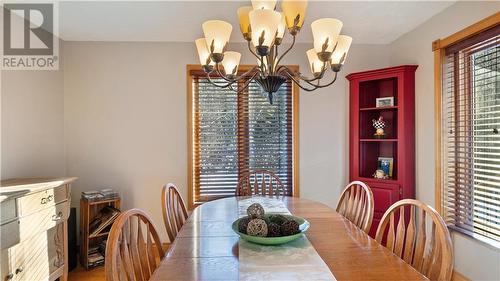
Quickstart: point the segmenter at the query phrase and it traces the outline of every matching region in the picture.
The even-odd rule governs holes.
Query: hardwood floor
[[[106,281],[105,272],[105,266],[98,267],[91,270],[86,270],[81,266],[79,262],[78,263],[77,267],[73,270],[69,272],[68,277],[68,281]],[[167,243],[163,243],[162,247],[166,253],[169,249],[171,245]]]
[[[77,267],[73,271],[69,272],[68,279],[70,281],[104,281],[106,280],[105,275],[105,267],[103,266],[95,268],[91,270],[85,270],[79,263]]]

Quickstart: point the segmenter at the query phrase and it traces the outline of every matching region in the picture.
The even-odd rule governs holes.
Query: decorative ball
[[[256,218],[251,220],[250,221],[247,226],[247,232],[246,232],[248,235],[265,237],[268,233],[268,227],[266,223],[263,219],[260,219]]]
[[[258,203],[254,203],[247,208],[247,213],[249,217],[254,218],[261,218],[264,216],[265,212],[263,206]]]
[[[295,234],[300,232],[299,228],[299,224],[294,220],[288,220],[288,221],[282,224],[280,228],[281,229],[281,233],[283,236],[287,236]]]
[[[272,214],[274,215],[270,215],[269,218],[270,222],[274,223],[278,225],[282,225],[284,222],[288,221],[287,217],[284,216],[279,214]]]
[[[238,227],[239,232],[247,234],[247,228],[249,221],[250,223],[251,218],[247,217],[244,217],[246,218],[242,218],[239,222]]]
[[[280,227],[277,223],[274,223],[272,222],[268,224],[268,232],[267,236],[270,237],[277,237],[281,236],[281,232]]]

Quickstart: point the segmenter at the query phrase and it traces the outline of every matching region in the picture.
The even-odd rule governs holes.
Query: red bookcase
[[[346,78],[350,81],[350,147],[349,151],[350,163],[350,181],[359,180],[368,184],[372,189],[375,203],[373,223],[369,234],[374,237],[378,225],[384,213],[390,205],[401,199],[415,197],[415,80],[416,65],[404,65],[395,67],[374,70],[349,74]],[[379,157],[385,158],[387,164],[392,157],[392,173],[390,178],[382,179],[373,178],[374,173],[380,166]],[[381,138],[374,135],[376,130],[373,126],[373,119],[377,120],[381,115],[385,123],[384,134]],[[377,107],[377,98],[388,98],[393,96],[393,103]]]

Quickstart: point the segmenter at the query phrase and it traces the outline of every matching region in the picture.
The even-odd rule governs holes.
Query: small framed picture
[[[378,168],[379,170],[383,170],[385,174],[386,175],[390,178],[394,177],[393,176],[393,158],[383,157],[378,157]]]
[[[381,98],[376,98],[376,107],[383,107],[394,106],[394,97],[385,97]]]

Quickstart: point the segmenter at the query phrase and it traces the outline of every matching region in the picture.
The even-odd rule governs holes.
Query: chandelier
[[[282,84],[289,79],[306,91],[313,91],[319,88],[328,87],[336,81],[337,75],[344,63],[352,41],[351,37],[339,34],[343,25],[341,21],[331,18],[318,19],[311,24],[314,47],[306,52],[312,76],[307,77],[298,72],[293,71],[280,63],[294,46],[297,35],[302,28],[307,7],[307,0],[283,0],[281,6],[282,12],[276,11],[276,0],[252,0],[252,6],[241,7],[237,11],[241,33],[247,42],[249,51],[257,60],[257,65],[242,74],[238,74],[238,67],[241,57],[240,53],[226,50],[232,30],[231,24],[218,20],[210,20],[203,23],[202,28],[205,37],[195,41],[201,65],[210,83],[221,88],[228,88],[238,92],[244,91],[249,85],[251,81],[257,82],[268,94],[269,102],[273,104],[273,93],[277,92]],[[292,44],[281,54],[279,49],[286,31],[292,36]],[[331,81],[325,83],[321,82],[329,68],[333,73]],[[222,79],[214,81],[215,77]]]

